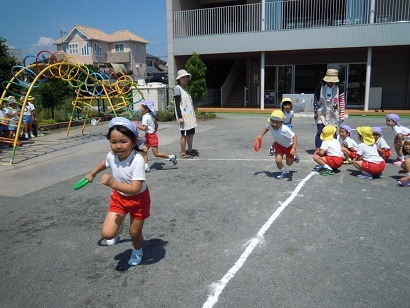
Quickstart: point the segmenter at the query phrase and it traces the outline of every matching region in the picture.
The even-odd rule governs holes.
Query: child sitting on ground
[[[341,145],[342,151],[344,155],[344,159],[343,163],[346,164],[351,164],[353,159],[356,157],[357,153],[357,143],[351,138],[351,134],[352,130],[350,126],[344,124],[340,126],[339,134],[342,140],[343,140]]]
[[[288,177],[290,177],[283,163],[283,156],[286,155],[286,165],[291,166],[295,160],[297,164],[296,156],[297,138],[294,132],[287,126],[283,125],[283,122],[285,117],[283,112],[279,110],[274,110],[269,119],[270,123],[266,125],[262,132],[257,138],[261,138],[269,131],[271,132],[273,137],[275,141],[273,144],[275,151],[275,161],[280,173],[275,179],[282,179]]]
[[[401,165],[404,161],[404,156],[402,150],[403,144],[403,140],[404,136],[406,136],[410,135],[410,129],[401,125],[399,116],[396,114],[387,114],[386,117],[386,125],[392,128],[395,134],[394,143],[394,147],[396,151],[397,155],[397,159],[392,163],[396,166],[401,166]]]
[[[398,185],[403,187],[405,186],[410,187],[410,137],[408,136],[407,135],[404,139],[403,149],[402,150],[404,155],[406,156],[404,161],[401,166],[402,169],[398,172],[402,174],[404,173],[406,175],[398,180]]]
[[[391,152],[390,148],[387,143],[383,137],[382,130],[380,127],[372,127],[373,133],[373,135],[376,141],[376,144],[379,155],[387,162],[387,161],[391,154]]]
[[[336,126],[330,125],[326,125],[323,129],[320,135],[320,139],[323,141],[318,151],[313,154],[313,159],[319,165],[315,167],[315,171],[319,171],[319,175],[332,175],[340,170],[337,169],[343,164],[343,159],[344,155],[342,151],[341,145],[338,140],[334,137],[337,130]]]
[[[154,116],[156,113],[153,102],[149,100],[143,100],[141,103],[142,120],[142,124],[138,124],[134,122],[138,129],[145,131],[145,142],[143,148],[143,156],[145,163],[145,172],[150,172],[150,168],[148,164],[148,152],[149,148],[152,148],[152,151],[155,157],[165,158],[170,161],[175,165],[177,164],[176,156],[174,154],[170,154],[162,153],[158,151],[158,147],[159,143],[157,133],[158,127],[158,123],[155,119]]]
[[[357,155],[353,163],[356,168],[363,172],[357,175],[357,177],[370,180],[374,178],[380,178],[385,167],[385,161],[378,153],[372,128],[367,126],[357,127],[358,137],[359,141],[361,142],[358,146]]]
[[[293,107],[292,101],[291,98],[283,98],[282,101],[282,112],[283,112],[285,116],[283,124],[287,126],[291,129],[292,129],[292,118],[294,117],[294,113],[292,109]],[[275,154],[273,143],[271,147],[269,150],[269,155],[272,156]]]

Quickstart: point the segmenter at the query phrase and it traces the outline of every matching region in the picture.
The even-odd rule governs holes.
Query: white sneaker
[[[175,154],[171,154],[169,160],[174,164],[172,165],[176,165],[177,164],[176,155]]]
[[[151,169],[149,168],[151,167],[145,167],[145,172],[148,173],[149,173]]]
[[[35,136],[32,132],[30,135],[31,138],[35,138]]]
[[[117,243],[119,239],[119,235],[123,228],[123,222],[120,226],[118,231],[114,238],[110,239],[111,240],[106,240],[106,244],[107,246],[111,246]]]
[[[25,139],[29,139],[29,135],[26,133],[24,134],[25,138]]]
[[[128,262],[128,263],[130,266],[134,266],[140,264],[142,260],[143,256],[143,252],[141,248],[140,251],[138,251],[134,248],[132,252],[131,257]]]
[[[363,174],[358,174],[357,177],[362,179],[373,180],[373,176],[369,174],[367,174],[361,173]]]

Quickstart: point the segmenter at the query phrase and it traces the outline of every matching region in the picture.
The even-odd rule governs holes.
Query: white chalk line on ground
[[[306,183],[313,175],[318,173],[313,171],[303,179],[298,185],[287,200],[277,209],[265,223],[258,232],[256,236],[250,240],[245,250],[241,255],[232,268],[226,273],[222,279],[215,283],[212,283],[212,291],[207,300],[203,305],[203,308],[211,308],[217,303],[219,296],[229,282],[235,275],[244,264],[247,259],[252,252],[255,248],[263,239],[265,233],[282,212],[293,200],[297,196],[299,192]]]

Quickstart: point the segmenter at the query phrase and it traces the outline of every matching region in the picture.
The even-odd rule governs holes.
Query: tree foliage
[[[49,79],[39,85],[38,89],[36,89],[35,93],[40,99],[43,108],[50,108],[52,117],[54,120],[54,112],[55,108],[56,108],[64,103],[65,99],[73,95],[73,91],[66,81],[59,79]]]
[[[205,65],[201,59],[200,59],[199,55],[194,52],[186,64],[186,69],[192,76],[191,81],[187,84],[187,89],[190,94],[192,98],[195,110],[197,109],[198,103],[204,99],[206,95],[206,83],[205,74],[207,69]]]
[[[7,41],[1,37],[0,38],[0,83],[8,81],[13,77],[12,74],[12,67],[16,65],[17,65],[17,60],[13,55],[8,52],[8,47],[6,43]]]

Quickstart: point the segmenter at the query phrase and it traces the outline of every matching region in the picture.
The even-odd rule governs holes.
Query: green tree
[[[200,59],[199,55],[194,52],[186,64],[186,69],[192,76],[191,81],[187,84],[187,89],[190,94],[192,98],[195,110],[197,110],[198,103],[204,99],[206,95],[206,83],[205,74],[207,69],[205,65],[201,59]]]
[[[17,59],[12,55],[8,52],[8,47],[6,43],[7,41],[1,37],[0,38],[0,83],[10,81],[10,80],[13,76],[12,75],[12,67],[16,65],[17,65]]]
[[[51,115],[53,119],[55,118],[54,111],[58,106],[64,104],[65,99],[70,97],[73,95],[73,91],[66,81],[59,79],[49,79],[39,85],[38,89],[35,90],[35,95],[39,97],[41,101],[43,108],[51,108]]]

